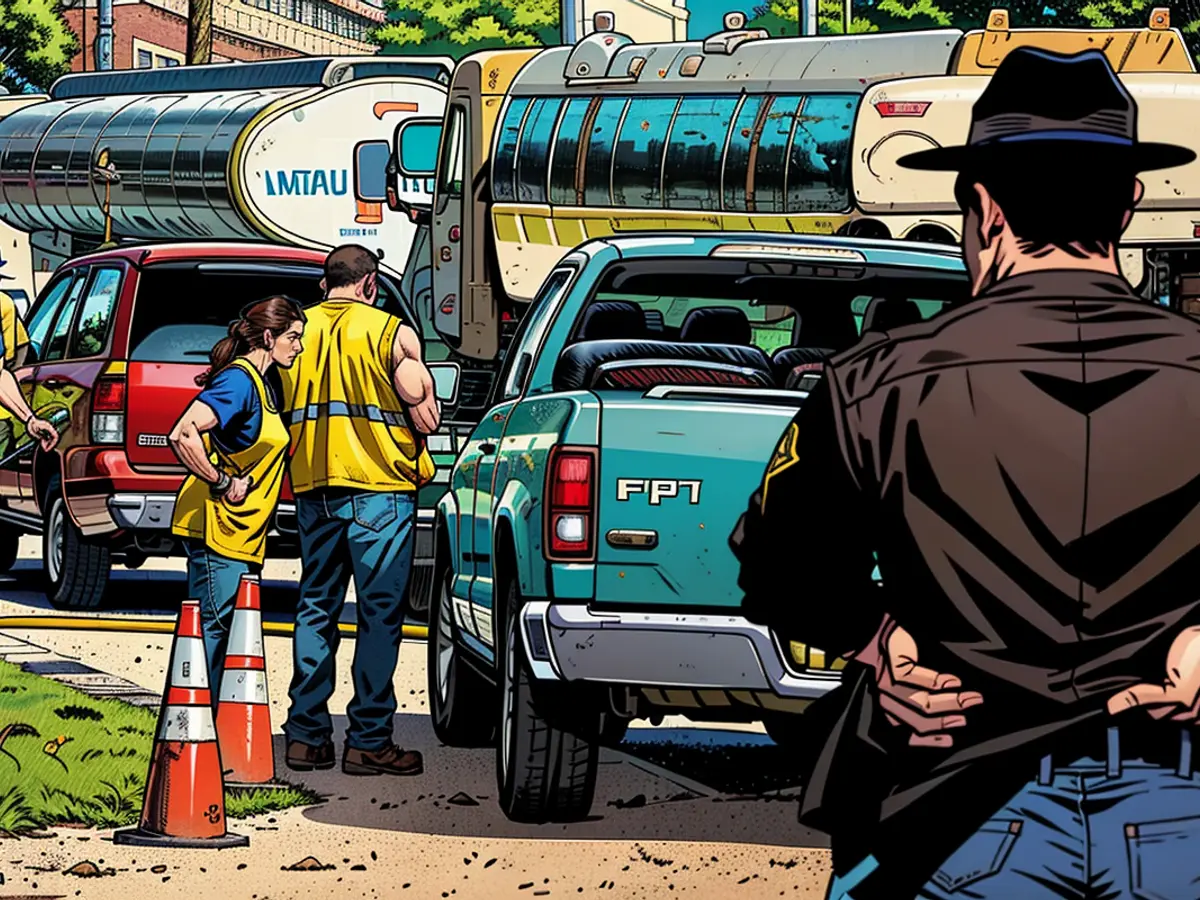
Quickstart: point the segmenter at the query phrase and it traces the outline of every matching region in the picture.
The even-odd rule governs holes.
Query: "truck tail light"
[[[922,101],[878,101],[874,105],[881,117],[922,117],[930,106],[932,102]]]
[[[91,432],[93,444],[123,444],[125,440],[125,406],[127,382],[124,376],[106,376],[98,379],[93,390],[92,399]]]
[[[597,464],[596,449],[585,447],[560,446],[552,449],[549,460],[546,493],[546,525],[545,552],[548,559],[583,560],[591,558],[595,552],[596,476]]]

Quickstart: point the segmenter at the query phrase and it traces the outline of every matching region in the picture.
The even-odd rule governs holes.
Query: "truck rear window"
[[[584,388],[642,390],[664,385],[698,384],[807,390],[824,369],[824,359],[856,344],[864,330],[889,331],[925,320],[968,294],[965,273],[916,266],[874,267],[868,265],[796,263],[766,257],[758,259],[669,258],[629,260],[612,263],[600,274],[555,370],[554,383],[560,391]]]
[[[839,277],[831,267],[828,277],[812,277],[811,271],[790,274],[790,264],[688,259],[641,261],[612,264],[600,277],[595,290],[576,327],[575,341],[605,338],[742,345],[755,347],[769,355],[788,347],[819,347],[837,353],[858,341],[873,300],[879,299],[871,316],[873,327],[883,330],[926,319],[965,294],[965,278],[917,269],[865,269],[858,265],[854,277]],[[621,315],[634,306],[639,315]]]
[[[269,296],[283,294],[308,307],[323,300],[320,283],[323,273],[320,267],[297,264],[208,263],[162,263],[146,267],[139,282],[130,337],[130,361],[205,364],[214,344],[227,334],[229,325],[245,307]],[[398,288],[390,279],[381,276],[379,305],[406,320],[411,320]]]

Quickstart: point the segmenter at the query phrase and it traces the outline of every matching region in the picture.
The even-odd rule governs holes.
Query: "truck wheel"
[[[515,583],[509,587],[505,611],[504,639],[500,648],[501,674],[501,715],[497,757],[497,769],[501,808],[510,821],[536,824],[580,821],[589,814],[595,790],[599,750],[598,743],[581,739],[550,725],[539,710],[539,701],[546,699],[538,694],[518,633],[520,598]]]
[[[47,596],[52,605],[61,609],[89,609],[99,605],[108,582],[111,569],[110,551],[107,546],[89,541],[81,534],[69,516],[58,480],[55,476],[48,489],[44,506],[43,557]]]
[[[437,577],[437,600],[433,607],[427,644],[427,670],[431,717],[435,734],[444,745],[455,747],[493,747],[496,728],[492,702],[495,690],[462,656],[462,651],[455,639],[450,587],[451,573],[447,569]]]
[[[22,531],[7,525],[0,525],[0,572],[8,572],[14,566],[19,550],[19,542],[22,535]]]

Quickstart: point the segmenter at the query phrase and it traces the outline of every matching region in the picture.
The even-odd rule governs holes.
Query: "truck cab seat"
[[[779,388],[791,389],[801,376],[808,373],[822,373],[825,359],[833,355],[833,351],[827,348],[802,346],[796,346],[778,349],[772,356],[772,367],[776,383]]]
[[[584,312],[576,337],[576,341],[619,340],[638,340],[644,338],[647,330],[646,321],[639,306],[627,301],[601,301],[590,304]]]
[[[614,379],[604,379],[602,369],[626,368],[665,369],[675,365],[681,370],[709,368],[715,370],[732,367],[742,372],[737,376],[753,386],[768,388],[774,386],[771,364],[765,353],[756,347],[726,344],[692,343],[652,340],[590,340],[575,342],[564,349],[555,367],[552,382],[555,391],[581,390],[606,386]],[[698,384],[704,380],[703,376],[693,372]],[[715,385],[723,382],[717,380],[708,380]]]
[[[690,343],[726,344],[741,346],[752,345],[752,332],[750,322],[743,311],[734,307],[702,307],[690,311],[682,322],[680,333],[680,341]]]
[[[864,313],[862,331],[879,331],[884,332],[908,325],[918,323],[923,320],[920,309],[915,302],[903,297],[893,296],[873,298]]]

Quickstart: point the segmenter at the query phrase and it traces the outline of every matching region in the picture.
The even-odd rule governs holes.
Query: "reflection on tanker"
[[[112,187],[112,214],[115,231],[123,236],[144,239],[253,239],[263,237],[238,213],[228,178],[234,152],[242,147],[237,139],[252,121],[272,103],[294,93],[286,90],[254,90],[191,94],[102,97],[51,101],[21,110],[0,122],[0,218],[27,232],[54,229],[80,234],[103,233],[103,186],[90,175],[97,153],[107,146],[119,180]]]

